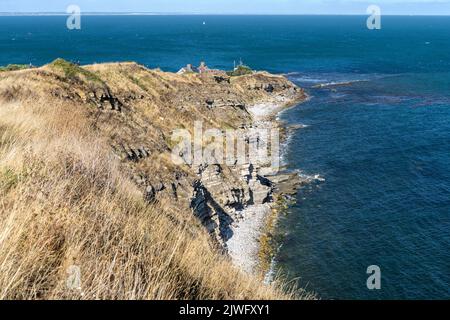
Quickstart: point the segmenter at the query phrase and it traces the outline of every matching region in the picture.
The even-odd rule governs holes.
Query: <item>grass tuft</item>
[[[18,184],[19,180],[19,175],[17,174],[12,170],[8,168],[7,168],[0,170],[0,191],[8,192],[9,190]]]
[[[59,58],[48,65],[61,70],[64,72],[66,78],[71,79],[78,79],[85,78],[87,81],[100,83],[103,84],[103,81],[94,73],[84,69],[76,64],[72,63],[60,58]]]

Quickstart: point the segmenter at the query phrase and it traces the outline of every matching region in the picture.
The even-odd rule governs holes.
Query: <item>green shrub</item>
[[[24,64],[8,64],[10,65],[0,67],[0,72],[13,71],[21,70],[29,68],[31,66]]]
[[[231,76],[240,76],[244,75],[253,74],[253,70],[249,67],[244,65],[239,65],[235,70],[227,72],[228,75]]]

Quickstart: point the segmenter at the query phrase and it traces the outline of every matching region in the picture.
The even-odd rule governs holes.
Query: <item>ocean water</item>
[[[305,128],[297,130],[291,138],[285,155],[289,168],[306,175],[319,175],[325,179],[300,189],[296,202],[280,220],[278,231],[280,247],[275,263],[276,271],[306,287],[325,299],[420,299],[450,298],[450,17],[382,17],[382,30],[367,30],[364,16],[82,16],[82,30],[67,31],[65,17],[0,17],[0,65],[11,63],[29,63],[41,65],[60,57],[84,64],[111,61],[134,61],[174,72],[187,63],[197,63],[203,59],[212,67],[228,69],[240,58],[251,67],[286,74],[305,89],[311,97],[309,101],[283,113],[281,118],[289,124],[306,124]],[[379,265],[382,275],[382,290],[369,291],[366,286],[366,268],[371,265]],[[318,89],[315,84],[352,82],[346,85]]]

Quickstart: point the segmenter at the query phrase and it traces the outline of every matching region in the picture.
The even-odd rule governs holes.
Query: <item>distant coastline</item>
[[[366,17],[367,15],[358,13],[358,14],[347,13],[343,14],[325,13],[321,14],[309,13],[287,13],[289,14],[279,13],[275,14],[271,13],[231,13],[191,12],[82,12],[81,14],[85,16],[319,16],[336,16],[343,17],[347,16],[356,17]],[[65,12],[0,12],[0,16],[66,16],[70,14]],[[386,14],[385,12],[384,16],[397,17],[446,17],[450,16],[445,14]]]

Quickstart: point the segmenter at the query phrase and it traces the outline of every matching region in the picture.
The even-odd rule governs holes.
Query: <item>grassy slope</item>
[[[281,299],[299,297],[282,289],[280,283],[269,286],[261,284],[260,279],[241,274],[226,257],[213,248],[209,237],[193,216],[163,201],[151,207],[143,201],[142,193],[131,180],[128,170],[112,150],[109,136],[101,133],[94,124],[92,107],[80,104],[78,100],[64,100],[49,93],[56,88],[64,90],[102,85],[98,75],[84,70],[80,75],[69,66],[60,63],[41,69],[5,73],[0,78],[0,299],[7,299]],[[74,264],[81,268],[81,289],[69,290],[66,285],[68,268]],[[68,88],[66,81],[72,81]]]

